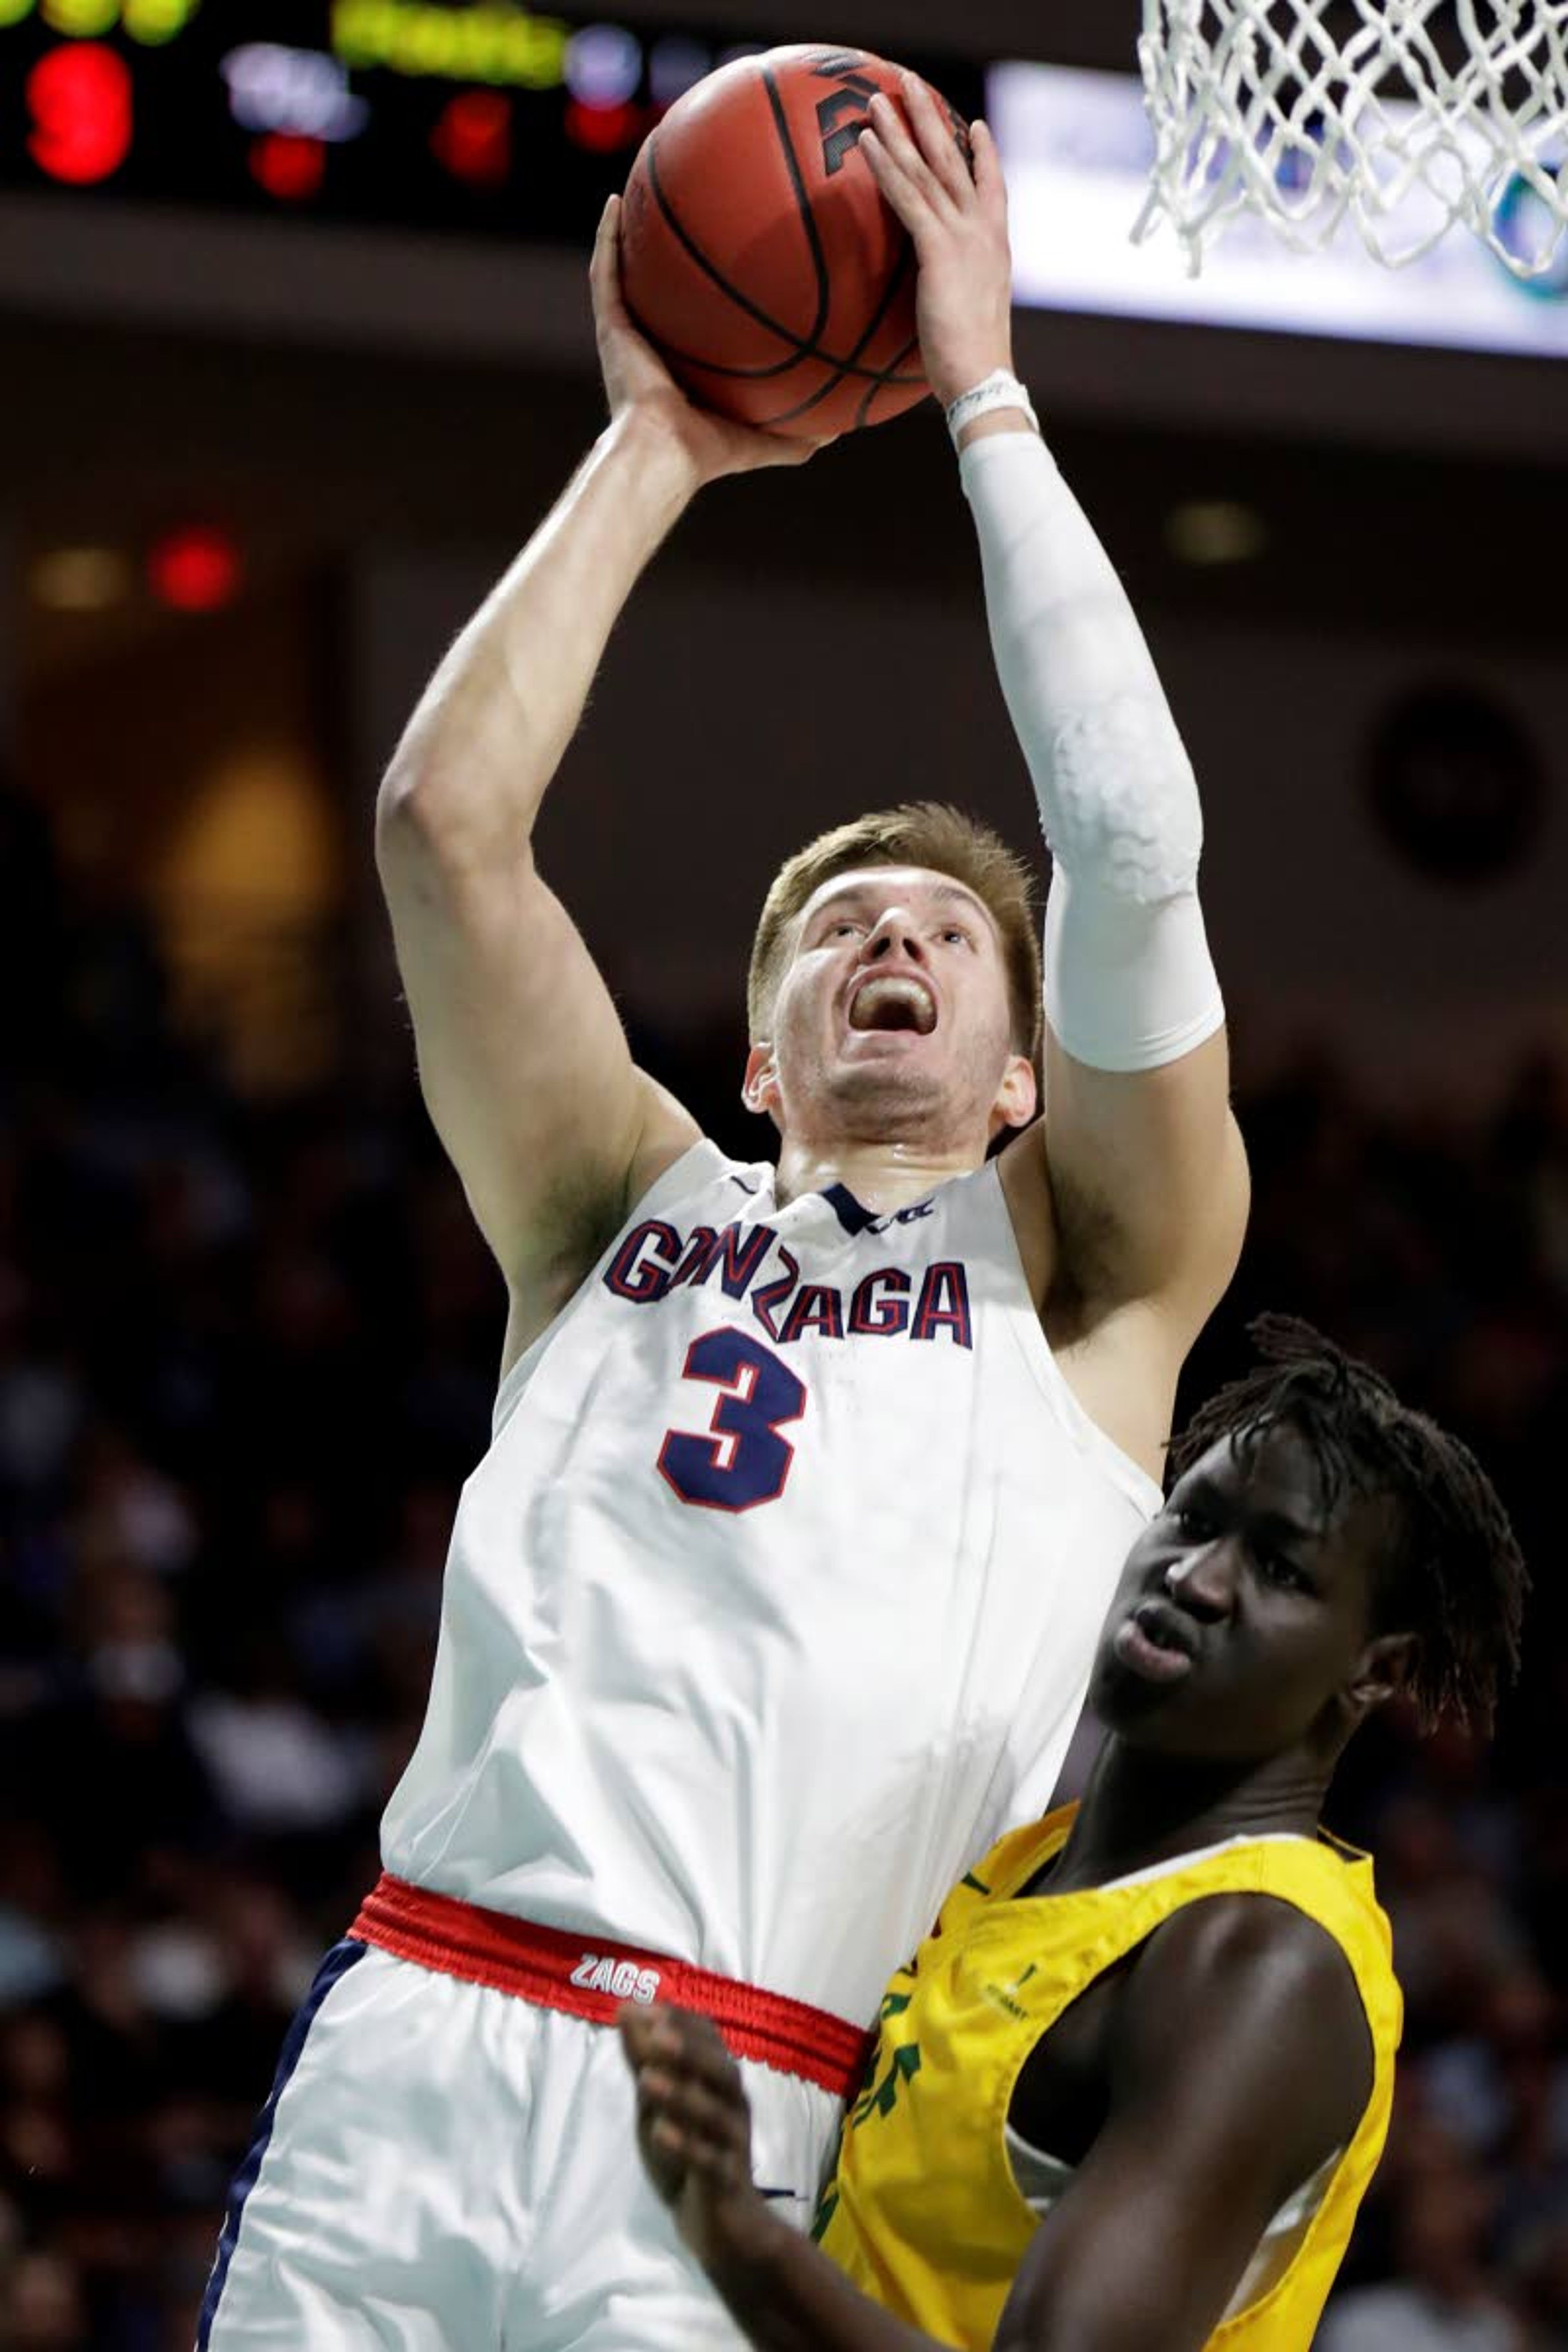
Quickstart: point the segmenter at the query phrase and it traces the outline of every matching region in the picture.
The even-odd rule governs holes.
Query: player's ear
[[[778,1122],[779,1098],[776,1064],[772,1045],[764,1041],[752,1045],[749,1050],[742,1091],[742,1101],[747,1108],[755,1114],[771,1116]]]
[[[993,1135],[1006,1128],[1023,1128],[1034,1118],[1038,1106],[1038,1083],[1032,1061],[1026,1055],[1010,1055],[994,1106],[992,1126]]]
[[[1404,1692],[1413,1680],[1419,1663],[1420,1639],[1415,1633],[1394,1633],[1375,1637],[1365,1645],[1353,1668],[1348,1695],[1358,1719]]]

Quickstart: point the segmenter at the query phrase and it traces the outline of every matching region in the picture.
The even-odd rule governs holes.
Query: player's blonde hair
[[[748,1022],[753,1043],[768,1035],[775,997],[790,956],[792,923],[821,886],[839,874],[882,866],[914,866],[942,873],[971,889],[987,908],[999,928],[1012,1011],[1014,1047],[1037,1064],[1043,1028],[1041,957],[1031,870],[991,827],[951,805],[922,801],[869,814],[823,834],[789,859],[779,870],[767,894],[753,941],[748,981]]]

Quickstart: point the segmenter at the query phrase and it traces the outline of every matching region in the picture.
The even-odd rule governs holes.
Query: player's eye
[[[1191,1541],[1201,1541],[1213,1533],[1212,1524],[1203,1510],[1194,1505],[1176,1507],[1171,1514],[1176,1528],[1183,1537]]]
[[[1310,1580],[1297,1563],[1280,1552],[1260,1548],[1257,1553],[1259,1571],[1267,1581],[1284,1590],[1307,1590]]]
[[[941,933],[943,943],[971,944],[970,933],[959,927],[949,927]]]

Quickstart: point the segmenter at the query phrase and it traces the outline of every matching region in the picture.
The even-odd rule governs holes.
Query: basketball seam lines
[[[810,349],[751,300],[742,290],[731,284],[702,251],[683,226],[666,194],[659,178],[656,140],[650,140],[647,153],[648,182],[658,210],[682,247],[709,278],[749,316],[790,346],[790,355],[780,362],[754,368],[731,368],[705,361],[660,338],[662,348],[691,364],[706,367],[712,373],[741,377],[763,378],[788,371]]]
[[[811,251],[817,284],[817,310],[809,340],[815,345],[825,326],[831,303],[830,281],[821,242],[795,150],[787,119],[772,69],[764,68],[761,76],[774,121],[799,215]]]
[[[805,415],[850,375],[863,376],[868,373],[852,364],[879,326],[901,281],[913,251],[912,245],[906,243],[901,248],[877,306],[850,358],[827,383],[797,405],[767,420],[769,429]],[[879,390],[907,385],[920,379],[893,373],[900,361],[918,347],[918,335],[894,356],[888,371],[876,373],[857,412],[858,425],[863,425]]]
[[[802,340],[766,313],[720,271],[690,236],[666,195],[658,176],[656,137],[649,142],[647,155],[648,182],[654,199],[669,229],[698,267],[744,312],[790,347],[790,356],[779,362],[751,368],[739,368],[710,362],[656,336],[669,355],[710,373],[740,380],[761,381],[786,372],[803,359],[815,359],[837,371],[836,383],[849,375],[868,382],[872,389],[906,386],[915,379],[861,365]],[[872,322],[855,348],[859,352],[883,314],[906,264],[908,247],[901,251]]]
[[[857,412],[857,430],[867,425],[879,391],[884,387],[873,385],[868,387]],[[919,350],[919,339],[917,335],[897,352],[889,363],[889,369],[896,369],[901,361]],[[890,296],[892,285],[897,283],[897,272],[889,290]]]

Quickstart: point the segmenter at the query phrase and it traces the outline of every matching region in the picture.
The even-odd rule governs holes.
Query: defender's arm
[[[1180,1914],[1154,1935],[1137,1963],[1118,2012],[1110,2113],[1071,2185],[1031,2242],[1003,2313],[993,2352],[1202,2352],[1276,2210],[1356,2129],[1373,2080],[1369,2033],[1350,1969],[1331,1939],[1300,1912],[1267,1897],[1215,1896]],[[749,2110],[738,2071],[710,2021],[677,2011],[626,2007],[621,2017],[622,2040],[637,2083],[637,2127],[645,2165],[688,2244],[757,2352],[938,2352],[936,2342],[865,2297],[818,2248],[779,2220],[752,2186]]]
[[[1110,2114],[1070,2185],[1037,2231],[1016,2280],[994,2339],[994,2352],[1199,2352],[1218,2326],[1269,2221],[1289,2196],[1354,2136],[1373,2082],[1370,2035],[1350,1967],[1330,1937],[1305,1916],[1269,1897],[1215,1896],[1183,1912],[1158,1931],[1140,1956],[1118,2009]]]
[[[749,2105],[739,2071],[710,2019],[661,2006],[640,2010],[626,2003],[618,2018],[623,2047],[637,2084],[637,2138],[645,2168],[683,2239],[756,2352],[942,2352],[932,2338],[907,2326],[861,2294],[812,2241],[782,2221],[752,2185]]]

